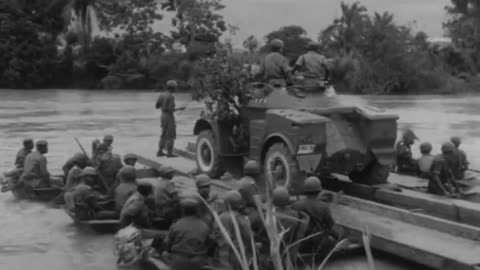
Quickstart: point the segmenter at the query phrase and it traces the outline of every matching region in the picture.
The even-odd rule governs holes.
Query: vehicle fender
[[[207,119],[203,118],[196,121],[193,132],[194,135],[199,135],[202,131],[207,130],[212,130],[213,134],[215,138],[220,138],[220,135],[219,128],[216,122],[212,119]],[[215,142],[217,146],[220,151],[220,153],[223,153],[223,149],[221,148],[222,144],[221,143],[220,144],[218,139],[216,139]]]
[[[267,151],[268,151],[269,147],[276,143],[280,142],[285,143],[292,154],[296,154],[296,150],[293,144],[289,138],[283,134],[279,133],[272,133],[267,136],[264,140],[261,155],[261,157],[262,163],[264,159]]]

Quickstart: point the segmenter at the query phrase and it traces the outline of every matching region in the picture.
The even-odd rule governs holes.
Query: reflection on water
[[[48,164],[51,172],[58,172],[66,158],[79,150],[73,139],[77,137],[88,151],[92,139],[108,134],[115,135],[114,150],[122,154],[128,152],[151,153],[156,151],[159,133],[159,112],[154,109],[155,93],[116,91],[107,92],[39,90],[33,91],[13,91],[3,90],[0,102],[0,139],[1,143],[0,172],[11,168],[15,154],[21,145],[23,138],[30,137],[36,140],[45,139],[49,141]],[[112,236],[101,236],[79,231],[71,225],[69,217],[60,210],[26,202],[14,202],[9,193],[0,195],[0,227],[3,231],[0,235],[0,269],[10,269],[60,270],[67,269],[78,270],[115,269],[112,251]],[[342,97],[358,104],[382,107],[400,116],[400,128],[410,127],[414,129],[422,141],[429,141],[435,146],[434,151],[439,152],[439,145],[453,135],[464,137],[464,147],[474,168],[480,168],[480,154],[476,150],[480,148],[480,124],[480,97],[388,97]],[[186,111],[177,114],[178,137],[192,134],[192,125],[202,110],[203,104],[193,103],[188,95],[178,95],[177,104],[188,104]],[[351,265],[339,269],[353,269]],[[416,145],[414,151],[418,153]]]

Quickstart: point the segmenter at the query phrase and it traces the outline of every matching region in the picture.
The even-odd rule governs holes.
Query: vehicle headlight
[[[298,148],[297,154],[301,155],[304,154],[310,154],[314,153],[315,149],[316,149],[316,145],[314,144],[300,144]]]

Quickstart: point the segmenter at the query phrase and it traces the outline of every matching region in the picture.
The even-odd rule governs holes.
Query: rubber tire
[[[359,172],[357,171],[351,172],[349,175],[350,180],[355,183],[373,186],[374,185],[388,184],[388,178],[391,168],[392,167],[379,164],[375,158],[364,170]]]
[[[297,162],[292,154],[288,148],[284,143],[275,143],[268,149],[264,160],[264,164],[265,180],[271,183],[275,183],[275,187],[283,185],[277,185],[276,181],[274,181],[273,176],[270,172],[273,170],[270,167],[270,160],[274,157],[278,157],[283,160],[284,166],[288,170],[286,182],[283,186],[290,190],[292,186],[293,181],[300,179],[300,173]]]
[[[218,145],[215,140],[212,130],[202,130],[197,137],[196,145],[195,158],[197,167],[200,172],[206,174],[212,178],[218,178],[222,175],[223,171],[221,160],[219,153]],[[199,150],[199,144],[207,143],[209,147],[212,154],[212,158],[211,165],[205,167],[205,162],[202,162],[202,157]]]

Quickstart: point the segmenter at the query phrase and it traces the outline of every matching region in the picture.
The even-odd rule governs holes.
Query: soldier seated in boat
[[[151,226],[150,212],[146,204],[147,198],[152,194],[153,188],[152,184],[148,183],[139,183],[137,186],[137,191],[128,198],[123,207],[120,214],[120,228],[123,228],[132,224],[139,228],[147,228]]]
[[[427,143],[422,143],[420,146],[420,151],[422,155],[417,161],[418,167],[418,176],[422,178],[429,179],[430,179],[430,174],[432,165],[434,160],[434,156],[432,154],[431,156],[432,146],[430,143],[426,142]]]
[[[93,165],[97,170],[99,177],[106,186],[107,184],[107,189],[105,192],[111,191],[115,186],[117,173],[123,166],[120,156],[109,151],[108,150],[108,146],[105,144],[100,144],[97,149],[97,154],[94,159]]]
[[[136,172],[134,167],[128,165],[121,168],[118,174],[119,180],[119,185],[115,188],[113,192],[113,196],[115,204],[115,209],[119,214],[128,199],[132,195],[137,191],[136,178]]]
[[[103,139],[103,145],[104,143],[107,147],[109,151],[112,151],[114,138],[112,135],[105,135]]]
[[[310,223],[307,229],[306,235],[318,234],[318,232],[323,232],[323,233],[306,241],[301,245],[301,249],[310,250],[311,252],[311,247],[317,247],[323,250],[329,249],[339,238],[333,227],[335,223],[328,205],[319,199],[319,196],[322,190],[322,186],[320,180],[316,177],[310,177],[305,180],[303,187],[304,198],[293,203],[292,208],[297,211],[307,214],[310,218]]]
[[[431,177],[428,186],[428,192],[434,194],[444,196],[449,196],[459,192],[459,187],[455,180],[454,173],[453,175],[452,166],[448,164],[454,157],[455,146],[450,142],[443,143],[441,150],[443,154],[436,156],[433,162],[431,170]]]
[[[155,188],[156,189],[154,193],[155,208],[156,216],[168,220],[177,220],[180,216],[179,195],[174,183],[171,179],[170,181],[162,181],[158,183]]]
[[[73,157],[69,159],[63,167],[64,172],[66,172],[66,183],[64,187],[65,192],[70,190],[80,182],[80,177],[82,173],[82,170],[88,165],[89,161],[88,157],[84,154],[82,153],[78,153],[73,156]]]
[[[101,205],[106,199],[106,197],[93,190],[94,184],[95,186],[97,173],[95,169],[91,167],[86,167],[82,172],[79,184],[70,191],[66,192],[64,196],[67,209],[74,214],[75,219],[81,220],[104,219],[113,218],[115,214],[110,211],[102,211],[105,209]]]
[[[193,195],[187,196],[180,201],[182,212],[182,217],[171,226],[167,236],[163,242],[163,248],[157,244],[151,244],[159,251],[163,253],[162,256],[167,264],[175,264],[180,261],[185,262],[189,262],[199,267],[204,266],[208,264],[208,251],[214,242],[212,238],[211,230],[208,224],[203,219],[199,217],[199,206],[200,202],[197,194],[191,194]]]
[[[210,206],[211,209],[219,214],[223,210],[222,203],[216,194],[211,195],[211,180],[209,176],[205,174],[201,174],[195,177],[195,182],[198,193],[204,201],[199,206],[199,214],[206,223],[212,228],[214,221],[213,215],[211,211],[208,206]]]
[[[47,160],[44,154],[48,153],[48,145],[47,141],[41,140],[36,143],[37,150],[29,154],[26,158],[24,164],[24,170],[22,176],[20,177],[20,181],[24,188],[28,193],[31,189],[42,188],[47,188],[53,186],[63,186],[63,180],[55,177],[51,177],[50,173],[48,172],[47,165]]]
[[[465,178],[465,173],[469,168],[469,163],[467,159],[467,156],[465,152],[459,148],[461,144],[461,138],[456,136],[451,138],[451,142],[453,143],[455,147],[454,151],[455,155],[459,161],[458,162],[458,166],[454,172],[455,177],[457,180],[461,180]]]
[[[411,147],[418,138],[412,130],[408,129],[403,133],[402,140],[397,143],[396,148],[397,155],[396,160],[396,169],[397,173],[402,174],[417,175],[417,163],[413,157]]]
[[[129,165],[130,166],[135,167],[137,160],[137,156],[135,154],[129,153],[130,154],[126,154],[123,159],[125,165]]]
[[[15,161],[15,167],[19,169],[21,169],[24,167],[24,163],[26,156],[30,154],[32,151],[34,147],[34,143],[32,139],[24,139],[23,142],[23,148],[20,149],[17,153]]]

